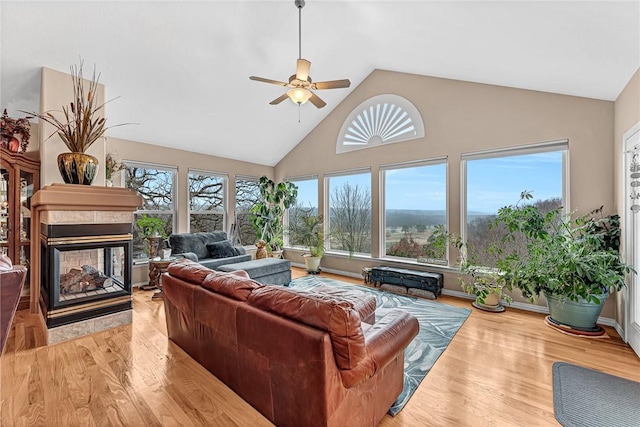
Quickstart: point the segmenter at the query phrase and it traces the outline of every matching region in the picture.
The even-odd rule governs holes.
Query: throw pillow
[[[230,240],[225,240],[218,242],[210,243],[206,245],[211,257],[212,258],[216,259],[236,256],[236,251],[231,244]]]
[[[0,271],[5,271],[12,270],[12,268],[13,268],[11,259],[7,256],[3,254],[0,254]]]

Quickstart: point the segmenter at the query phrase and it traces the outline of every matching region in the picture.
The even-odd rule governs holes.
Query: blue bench
[[[381,286],[384,284],[388,284],[396,286],[402,286],[406,288],[408,292],[412,289],[427,291],[433,294],[433,298],[437,298],[442,293],[443,283],[443,275],[439,273],[424,272],[420,271],[382,266],[371,268],[371,280],[375,286]],[[418,295],[422,295],[422,293],[415,293]]]

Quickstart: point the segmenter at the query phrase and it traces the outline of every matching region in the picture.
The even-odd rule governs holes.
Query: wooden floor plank
[[[269,422],[167,338],[163,302],[151,299],[153,292],[136,289],[133,294],[134,308],[132,324],[50,346],[44,346],[45,336],[41,320],[25,311],[18,311],[0,363],[0,425],[59,426],[212,426],[270,426]],[[510,308],[505,313],[487,313],[475,309],[402,411],[395,417],[385,416],[380,425],[387,427],[426,426],[557,426],[554,416],[551,367],[556,360],[570,362],[634,380],[640,382],[640,360],[611,327],[605,327],[610,339],[584,339],[564,335],[544,325],[544,315]],[[460,307],[471,307],[468,300],[442,296],[437,301]],[[324,273],[321,275],[354,284],[362,284],[361,280]],[[293,268],[293,277],[305,276],[304,270]]]

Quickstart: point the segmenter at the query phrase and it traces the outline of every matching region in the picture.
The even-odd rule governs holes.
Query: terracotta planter
[[[59,154],[57,160],[60,173],[65,183],[74,184],[91,185],[98,171],[98,159],[85,153],[73,152]]]

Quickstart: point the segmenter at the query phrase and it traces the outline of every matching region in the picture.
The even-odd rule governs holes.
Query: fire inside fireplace
[[[41,290],[43,308],[47,315],[47,326],[52,327],[126,310],[131,308],[132,224],[101,224],[51,225],[43,224],[41,238],[42,285]]]

